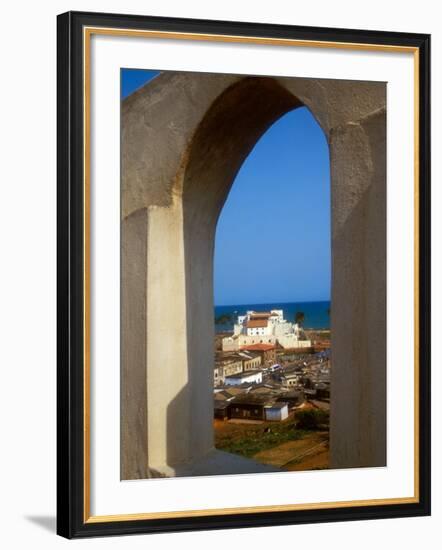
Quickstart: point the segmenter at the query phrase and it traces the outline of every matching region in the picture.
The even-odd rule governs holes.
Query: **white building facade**
[[[246,315],[238,316],[237,321],[234,326],[233,335],[223,338],[222,345],[223,351],[236,351],[245,346],[262,343],[269,344],[278,344],[285,349],[298,348],[306,348],[311,347],[311,341],[302,338],[302,332],[298,324],[289,322],[284,319],[284,314],[283,310],[272,310],[269,312],[263,312],[247,311]]]
[[[288,403],[274,403],[270,405],[266,405],[264,409],[265,413],[265,419],[268,421],[282,421],[288,418],[289,414],[288,407]]]

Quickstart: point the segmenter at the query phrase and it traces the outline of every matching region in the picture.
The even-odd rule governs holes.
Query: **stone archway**
[[[122,118],[122,344],[121,479],[144,478],[156,473],[230,473],[250,470],[237,459],[213,450],[212,408],[213,320],[213,244],[217,219],[238,170],[257,140],[277,118],[300,105],[308,106],[326,134],[330,149],[332,197],[332,330],[333,348],[331,431],[331,467],[378,466],[385,464],[385,294],[386,290],[385,177],[385,84],[291,78],[246,77],[231,75],[165,73],[123,101]]]

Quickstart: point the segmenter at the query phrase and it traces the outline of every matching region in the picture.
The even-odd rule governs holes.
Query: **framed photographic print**
[[[72,12],[58,17],[58,533],[67,538],[426,515],[430,513],[430,43],[429,35]]]

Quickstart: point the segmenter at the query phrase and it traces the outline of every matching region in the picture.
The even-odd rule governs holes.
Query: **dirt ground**
[[[304,457],[301,461],[295,461],[289,464],[285,465],[284,470],[295,471],[301,471],[323,469],[328,469],[329,465],[329,453],[328,448],[321,452],[317,452],[316,454]]]
[[[326,467],[328,464],[328,432],[314,432],[306,435],[301,440],[287,442],[268,450],[260,452],[254,455],[253,459],[266,464],[270,464],[288,470],[305,470],[320,467]]]
[[[216,447],[229,452],[235,452],[259,462],[276,466],[284,470],[295,471],[318,469],[324,469],[328,467],[329,454],[328,449],[329,431],[294,431],[294,421],[290,419],[284,422],[278,423],[263,422],[259,424],[242,424],[225,421],[215,420],[214,423]]]

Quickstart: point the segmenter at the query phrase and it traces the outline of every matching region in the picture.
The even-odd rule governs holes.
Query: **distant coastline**
[[[330,307],[330,300],[326,301],[303,302],[290,302],[284,303],[280,302],[276,302],[260,304],[240,304],[215,306],[214,313],[215,318],[219,318],[222,316],[231,316],[232,322],[220,324],[215,324],[215,329],[217,333],[224,332],[229,332],[233,330],[233,321],[236,321],[237,316],[245,314],[247,310],[264,311],[269,311],[272,309],[282,309],[286,320],[294,323],[296,312],[301,312],[305,315],[303,324],[306,329],[330,329],[330,317],[329,313]]]

